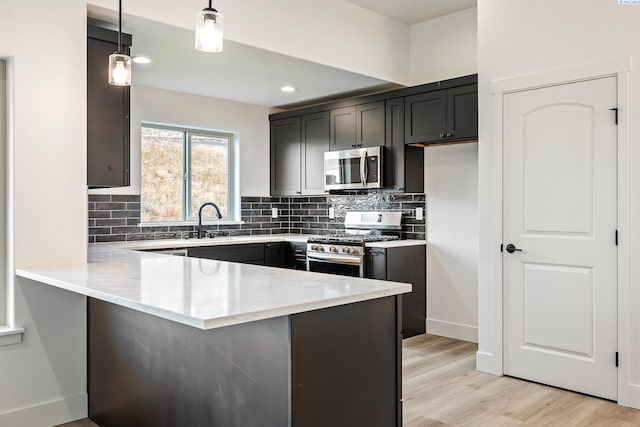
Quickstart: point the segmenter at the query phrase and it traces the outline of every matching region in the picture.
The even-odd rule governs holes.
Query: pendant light
[[[223,16],[216,10],[212,8],[212,1],[209,0],[209,6],[201,11],[197,11],[196,18],[195,47],[198,50],[206,52],[219,52],[223,50]]]
[[[131,86],[131,65],[132,61],[130,56],[126,54],[122,51],[122,45],[121,41],[122,37],[122,0],[119,0],[119,19],[118,44],[117,51],[109,56],[109,84],[117,86]]]

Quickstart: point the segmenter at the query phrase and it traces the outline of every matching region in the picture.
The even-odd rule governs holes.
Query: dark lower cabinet
[[[286,242],[274,242],[270,243],[264,243],[264,265],[272,267],[285,267],[285,257],[286,251],[289,247],[289,244]]]
[[[290,242],[270,242],[268,243],[254,243],[227,245],[193,247],[187,249],[187,256],[197,258],[234,262],[275,267],[306,270],[306,243]]]
[[[92,298],[87,298],[88,342],[88,412],[91,419],[105,427],[198,427],[203,426],[246,427],[250,426],[271,427],[402,427],[402,349],[400,335],[400,295],[383,298],[207,330],[200,329]]]
[[[127,186],[130,180],[130,88],[110,85],[108,81],[108,56],[117,50],[117,33],[103,28],[89,26],[87,42],[87,183],[90,188],[103,188]],[[123,52],[129,54],[132,36],[125,34],[123,38]]]
[[[188,248],[187,255],[191,257],[242,263],[260,265],[265,265],[265,244],[260,243],[254,244],[222,245],[217,246],[197,247]]]
[[[417,246],[412,246],[389,248],[366,248],[366,278],[412,283],[412,292],[402,296],[402,337],[407,338],[425,333],[426,329],[426,244]]]

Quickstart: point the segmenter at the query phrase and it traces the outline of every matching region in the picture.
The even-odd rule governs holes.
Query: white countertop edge
[[[121,306],[200,329],[206,330],[277,317],[364,301],[411,292],[412,285],[404,283],[396,283],[396,288],[364,292],[347,296],[286,306],[253,312],[236,314],[214,319],[200,319],[161,309],[151,306],[134,302],[128,299],[76,285],[31,271],[18,269],[15,275],[72,292]]]

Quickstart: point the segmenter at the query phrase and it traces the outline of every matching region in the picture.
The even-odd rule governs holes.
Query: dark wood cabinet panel
[[[271,121],[270,155],[271,177],[271,195],[288,195],[301,193],[300,181],[301,171],[301,150],[300,117]]]
[[[259,265],[264,265],[265,261],[265,244],[261,243],[257,244],[222,245],[218,246],[198,247],[189,248],[187,252],[189,257],[235,262]]]
[[[108,56],[117,50],[117,33],[102,28],[88,27],[87,50],[87,183],[90,188],[103,188],[127,186],[130,180],[130,88],[110,85],[108,81]],[[128,55],[130,46],[124,45],[123,49]],[[127,35],[125,42],[131,43],[131,37]]]
[[[410,96],[405,98],[405,144],[418,143],[437,140],[444,137],[446,133],[446,94],[444,90],[431,92]]]
[[[414,147],[405,144],[405,102],[404,98],[394,98],[386,101],[386,112],[385,165],[385,188],[410,193],[424,193],[424,149],[420,147]]]
[[[292,379],[292,426],[373,427],[402,427],[401,378],[401,344],[399,338],[399,309],[396,297],[388,297],[352,304],[291,315]]]
[[[291,246],[286,242],[273,242],[269,243],[264,243],[264,264],[265,266],[285,268],[286,266],[286,255],[287,249]]]
[[[418,144],[447,143],[477,140],[477,116],[478,112],[477,99],[477,83],[406,97],[405,114],[405,143],[410,144]]]
[[[329,111],[301,116],[301,123],[302,144],[301,189],[302,194],[324,194],[324,153],[330,150],[329,138],[330,132],[330,116]]]
[[[473,140],[477,140],[478,128],[478,107],[477,84],[454,88],[447,90],[447,138],[452,141]]]
[[[353,148],[380,146],[385,145],[385,101],[381,101],[372,103],[362,104],[356,106],[356,147]]]
[[[354,105],[349,107],[335,109],[330,111],[330,150],[332,151],[348,149],[354,148],[356,143],[356,109]]]
[[[412,283],[412,292],[402,296],[402,337],[406,338],[425,333],[426,328],[426,247],[425,245],[391,248],[366,248],[366,263],[367,267],[366,276],[373,279]]]

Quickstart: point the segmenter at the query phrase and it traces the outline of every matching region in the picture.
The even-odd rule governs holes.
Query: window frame
[[[226,140],[227,154],[227,211],[225,216],[219,220],[214,216],[203,216],[203,220],[223,222],[236,221],[238,210],[236,192],[238,188],[236,181],[235,160],[235,149],[237,134],[233,132],[215,130],[143,121],[141,125],[141,135],[140,144],[142,148],[142,129],[146,128],[178,132],[182,133],[182,191],[181,198],[182,212],[180,220],[148,220],[141,218],[141,223],[149,225],[172,223],[188,223],[197,221],[197,212],[192,212],[192,192],[191,188],[192,180],[191,172],[192,158],[192,136],[208,137]],[[140,172],[142,176],[142,154],[140,160]],[[142,197],[143,189],[141,181],[140,192]],[[221,142],[221,146],[226,145]]]

